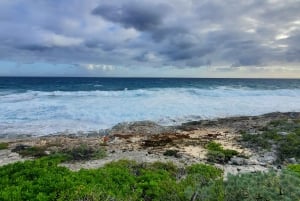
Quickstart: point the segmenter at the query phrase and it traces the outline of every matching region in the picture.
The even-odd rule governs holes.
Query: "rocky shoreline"
[[[7,149],[0,150],[0,166],[19,161],[31,160],[32,157],[23,157],[17,153],[12,152],[17,146],[36,147],[42,147],[47,155],[60,150],[64,150],[84,144],[90,147],[100,147],[106,150],[106,157],[101,159],[91,160],[82,160],[62,163],[61,165],[76,171],[82,168],[98,168],[110,162],[125,159],[134,160],[138,162],[152,162],[156,161],[167,162],[171,161],[179,166],[184,166],[196,163],[211,163],[224,170],[225,175],[228,173],[235,174],[241,172],[247,172],[266,171],[271,168],[279,170],[284,163],[296,163],[296,158],[288,158],[280,163],[277,160],[276,145],[268,149],[263,149],[254,146],[250,146],[245,142],[241,141],[241,133],[246,132],[253,135],[260,135],[262,131],[270,122],[283,120],[288,121],[300,120],[300,112],[290,112],[288,113],[273,113],[257,116],[248,116],[224,118],[209,120],[194,121],[185,123],[178,126],[162,126],[150,121],[144,121],[118,124],[105,133],[84,136],[72,135],[55,135],[39,137],[30,137],[11,139],[0,139],[0,143],[7,143]],[[237,151],[238,155],[225,162],[212,162],[208,160],[207,155],[208,152],[206,144],[212,141],[218,143],[225,149]]]

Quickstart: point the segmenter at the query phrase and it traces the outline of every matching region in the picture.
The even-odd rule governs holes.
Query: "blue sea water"
[[[0,136],[11,136],[27,134],[32,135],[43,135],[59,133],[82,133],[109,128],[118,123],[143,120],[149,120],[168,125],[194,120],[244,115],[257,115],[272,112],[286,112],[293,111],[300,112],[300,80],[292,79],[207,79],[173,78],[78,78],[30,77],[0,77]]]

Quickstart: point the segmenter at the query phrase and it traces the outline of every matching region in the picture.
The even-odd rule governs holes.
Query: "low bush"
[[[208,148],[207,159],[209,162],[222,163],[228,162],[232,157],[239,154],[237,151],[229,149],[224,149],[220,143],[217,143],[213,141],[210,141],[206,146],[207,150]]]
[[[186,168],[187,174],[186,179],[182,181],[181,185],[185,186],[184,187],[184,192],[186,201],[187,200],[215,200],[209,195],[211,195],[212,191],[216,190],[216,192],[219,196],[222,192],[222,188],[220,188],[216,189],[216,184],[223,181],[223,171],[215,167],[209,165],[201,164],[195,164]]]
[[[9,144],[5,142],[0,142],[0,150],[7,149],[8,149]]]
[[[178,174],[179,169],[174,163],[170,162],[162,162],[156,161],[158,162],[155,162],[147,164],[147,169],[152,170],[162,170],[166,171],[172,175],[172,176],[176,176],[177,172]]]
[[[37,158],[42,157],[47,155],[45,151],[47,150],[43,147],[31,146],[25,145],[19,144],[21,145],[17,145],[13,150],[12,148],[12,151],[17,153],[24,157],[35,157]]]
[[[178,158],[182,157],[181,156],[179,153],[179,150],[166,150],[163,154],[163,155],[168,156],[172,156]]]
[[[215,167],[209,165],[203,164],[195,164],[190,166],[189,165],[186,169],[189,176],[187,177],[193,177],[197,176],[201,178],[201,184],[204,185],[208,183],[209,181],[217,178],[221,178],[223,174],[223,171]]]
[[[207,149],[213,151],[222,151],[223,149],[222,145],[219,143],[213,142],[215,141],[211,141],[207,143],[206,146]]]
[[[278,158],[279,162],[281,162],[289,158],[293,158],[300,159],[300,125],[299,121],[291,121],[284,120],[278,121],[271,122],[265,127],[264,131],[260,134],[252,134],[245,132],[242,133],[242,141],[247,142],[249,145],[262,148],[263,149],[269,149],[274,146],[277,147]]]
[[[50,152],[50,150],[47,154],[47,147],[31,146],[20,144],[15,147],[12,151],[17,153],[21,155],[23,157],[33,157],[38,158],[46,156],[51,156],[56,158],[59,157],[64,159],[64,161],[74,161],[87,160],[104,158],[106,155],[106,150],[102,147],[93,147],[89,146],[86,144],[81,144],[70,149],[66,149],[60,150],[54,152]]]
[[[159,162],[151,163],[138,163],[134,161],[123,160],[110,163],[101,168],[88,170],[84,169],[77,172],[73,172],[66,168],[57,166],[64,158],[53,155],[25,162],[20,162],[0,167],[0,201],[21,201],[25,200],[38,201],[66,201],[103,201],[143,201],[165,201],[163,200],[186,201],[195,200],[208,201],[276,200],[299,200],[300,196],[300,186],[299,165],[292,165],[287,168],[290,171],[284,170],[280,173],[271,172],[267,173],[254,173],[235,175],[230,175],[224,182],[222,170],[212,166],[203,164],[196,164],[189,166],[184,169],[185,176],[178,179],[177,174],[183,170],[172,163],[163,163]]]
[[[288,158],[293,158],[300,159],[300,134],[292,133],[289,134],[283,137],[283,139],[278,142],[278,159],[282,161]]]
[[[186,187],[189,186],[194,189],[198,186],[204,187],[217,178],[221,177],[223,171],[208,165],[193,165],[185,169],[186,177],[178,180],[177,175],[181,170],[172,163],[164,163],[158,162],[147,164],[143,163],[139,164],[133,161],[128,161],[124,160],[110,163],[99,169],[87,170],[83,169],[78,172],[73,172],[64,167],[57,166],[64,159],[53,155],[30,161],[16,163],[0,167],[0,201],[15,200],[13,201],[30,200],[34,201],[41,200],[45,201],[52,200],[66,200],[71,201],[86,200],[90,201],[109,200],[162,200],[172,200],[177,201],[188,200],[185,194]]]
[[[106,155],[106,151],[104,148],[100,147],[92,147],[85,144],[81,144],[81,145],[75,147],[71,149],[67,149],[56,152],[56,154],[59,154],[64,155],[66,160],[69,161],[87,160],[96,159],[100,159],[105,157]]]
[[[280,174],[273,172],[264,173],[262,172],[251,173],[236,175],[229,175],[225,184],[225,201],[238,201],[247,200],[251,201],[260,200],[270,200],[274,201],[291,200],[300,200],[300,179],[290,172],[284,171]]]
[[[300,164],[290,164],[292,165],[288,165],[288,170],[289,170],[293,172],[299,176],[300,178]]]
[[[207,156],[207,161],[213,163],[225,163],[225,154],[219,151],[214,151],[208,150],[208,152],[206,156]]]

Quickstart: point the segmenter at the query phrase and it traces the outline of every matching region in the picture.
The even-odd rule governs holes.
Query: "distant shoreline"
[[[105,79],[129,79],[221,79],[219,80],[226,79],[234,79],[238,80],[240,79],[259,80],[264,80],[262,79],[271,80],[299,80],[300,78],[300,77],[288,77],[290,78],[282,77],[258,77],[260,78],[254,77],[139,77],[121,77],[117,76],[111,77],[101,77],[87,76],[83,77],[79,76],[1,76],[0,74],[0,78],[86,78]]]
[[[272,113],[267,113],[260,115],[239,115],[227,117],[223,117],[207,119],[193,120],[182,122],[175,123],[174,125],[163,125],[158,122],[146,120],[127,122],[121,122],[109,128],[105,129],[101,129],[92,131],[64,132],[60,132],[42,135],[33,135],[27,134],[9,135],[11,134],[4,135],[0,135],[0,139],[7,140],[35,138],[52,137],[64,136],[68,137],[102,137],[109,134],[119,127],[125,127],[137,125],[142,124],[157,125],[162,130],[167,129],[167,130],[171,129],[175,129],[196,124],[200,125],[203,123],[207,123],[212,122],[216,123],[221,122],[234,122],[246,119],[262,119],[264,122],[266,119],[270,120],[274,120],[282,118],[287,118],[291,115],[300,117],[300,112],[270,112]],[[155,132],[154,130],[149,132]]]

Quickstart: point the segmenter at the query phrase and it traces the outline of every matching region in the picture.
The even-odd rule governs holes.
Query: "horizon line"
[[[54,76],[32,76],[28,75],[22,76],[5,76],[0,75],[0,78],[134,78],[151,79],[155,78],[160,79],[300,79],[300,77],[162,77],[156,76],[158,77],[139,76],[62,76],[58,75]]]

